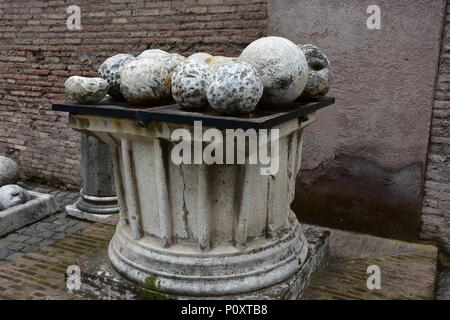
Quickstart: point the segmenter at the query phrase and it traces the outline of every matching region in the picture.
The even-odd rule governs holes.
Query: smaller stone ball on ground
[[[194,59],[184,61],[180,64],[176,71],[172,76],[172,95],[175,101],[182,106],[183,109],[188,110],[198,110],[207,105],[208,103],[206,92],[207,86],[213,70],[208,64],[200,60]]]
[[[1,156],[0,157],[0,187],[4,185],[11,184],[16,184],[19,179],[19,167],[15,161],[7,157]]]
[[[0,211],[5,210],[10,208],[24,203],[30,200],[31,196],[28,191],[17,185],[11,184],[0,187]]]
[[[245,62],[234,61],[224,64],[214,71],[207,90],[207,96],[210,106],[215,110],[223,114],[228,114],[245,115],[254,111],[263,94],[263,84],[257,71],[253,66]]]
[[[66,92],[67,92],[71,99],[75,100],[80,103],[84,104],[88,104],[95,103],[103,99],[107,93],[109,88],[108,82],[101,78],[93,78],[77,76],[71,76],[66,80],[65,85]]]
[[[112,97],[118,100],[123,100],[124,98],[120,90],[120,83],[121,85],[120,77],[120,73],[124,65],[129,62],[134,60],[136,58],[129,54],[117,54],[105,60],[99,68],[98,72],[100,77],[108,82],[109,86],[108,94]]]
[[[309,74],[307,83],[305,88],[301,96],[302,98],[313,99],[318,99],[324,97],[328,92],[330,88],[330,84],[332,77],[332,72],[331,65],[326,55],[322,53],[320,49],[316,46],[311,44],[307,44],[305,45],[298,45],[303,52],[305,56],[308,63],[309,69]]]

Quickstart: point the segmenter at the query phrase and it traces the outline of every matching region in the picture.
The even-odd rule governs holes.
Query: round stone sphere
[[[330,88],[330,84],[332,77],[332,72],[331,65],[327,57],[322,53],[318,47],[311,44],[304,45],[299,45],[299,47],[303,52],[306,58],[309,68],[309,75],[307,83],[305,88],[301,96],[303,98],[313,99],[317,99],[325,96],[328,92]]]
[[[259,73],[264,86],[264,94],[262,100],[263,104],[278,105],[287,104],[292,102],[300,96],[306,85],[308,78],[308,67],[306,59],[302,51],[294,43],[287,39],[280,37],[275,37],[264,37],[254,41],[246,47],[240,55],[240,59],[253,65]]]
[[[136,59],[150,59],[148,58],[155,59],[159,59],[168,58],[171,54],[159,49],[150,49],[144,51],[137,56]]]
[[[170,56],[163,59],[162,63],[166,64],[168,70],[171,76],[172,76],[175,71],[180,64],[186,60],[187,59],[183,56],[179,54],[175,53],[176,54],[170,54]]]
[[[136,58],[129,54],[117,54],[105,60],[99,68],[98,71],[100,78],[104,79],[108,82],[109,86],[108,94],[112,97],[118,100],[123,100],[124,98],[120,90],[120,83],[121,85],[120,77],[120,73],[124,65],[129,62],[134,60]]]
[[[207,98],[210,105],[214,110],[224,114],[239,114],[244,115],[253,112],[257,105],[263,94],[263,84],[257,71],[252,65],[245,62],[234,61],[224,64],[214,71],[210,82],[207,89]]]
[[[16,184],[19,179],[19,167],[15,161],[9,158],[2,156],[0,156],[0,187],[4,185],[11,184]]]
[[[175,101],[182,106],[183,109],[190,110],[198,110],[208,104],[206,93],[207,86],[213,70],[211,66],[200,60],[193,59],[184,61],[180,64],[176,71],[172,76],[172,95]]]
[[[195,53],[191,55],[186,59],[188,60],[195,59],[205,61],[208,59],[214,57],[211,54],[202,52],[198,52],[200,53]]]
[[[30,200],[31,197],[28,191],[17,185],[10,184],[0,187],[0,211],[22,204]]]
[[[65,85],[66,92],[69,94],[70,98],[82,104],[88,104],[95,103],[103,99],[108,91],[109,87],[108,82],[101,78],[93,78],[77,76],[71,76],[66,80]]]
[[[226,63],[231,62],[236,60],[236,58],[221,56],[213,56],[213,57],[206,59],[205,62],[215,69]]]
[[[121,75],[121,91],[126,100],[131,104],[153,104],[158,103],[170,96],[171,90],[171,81],[169,72],[166,65],[161,62],[157,62],[153,59],[137,59],[128,63],[122,68]]]

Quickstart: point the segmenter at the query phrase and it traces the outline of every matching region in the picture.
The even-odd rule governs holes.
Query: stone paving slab
[[[303,297],[308,300],[322,300],[385,299],[434,299],[437,269],[438,250],[435,246],[411,243],[332,229],[326,229],[331,232],[330,245],[330,256],[328,264],[320,274],[312,281],[310,286]],[[379,266],[381,273],[381,289],[368,290],[367,285],[367,279],[373,273],[367,273],[367,268],[372,265]]]
[[[444,272],[440,272],[439,277],[438,288],[436,300],[450,300],[450,270],[445,270]]]

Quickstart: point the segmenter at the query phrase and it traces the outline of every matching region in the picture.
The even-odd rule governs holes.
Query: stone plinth
[[[97,221],[119,212],[116,193],[115,193],[110,146],[94,137],[82,133],[81,144],[81,158],[82,188],[79,199],[74,205],[66,206],[66,210],[69,215],[79,218],[93,221]]]
[[[29,192],[31,199],[25,203],[0,211],[0,237],[22,227],[42,219],[43,218],[58,211],[59,206],[56,200],[53,196],[32,191]]]
[[[272,175],[261,175],[261,165],[248,164],[249,153],[245,150],[235,149],[235,154],[243,152],[247,158],[244,164],[223,165],[189,164],[175,165],[171,158],[171,151],[178,142],[173,140],[171,135],[174,130],[182,128],[187,130],[191,137],[186,143],[206,145],[209,141],[202,135],[197,133],[192,125],[150,120],[146,126],[139,126],[137,120],[95,115],[71,114],[69,118],[71,128],[92,134],[113,146],[113,157],[116,188],[121,210],[117,230],[109,246],[108,254],[112,265],[118,273],[139,286],[172,297],[216,297],[233,296],[248,297],[261,290],[285,283],[301,270],[309,268],[312,260],[307,241],[299,223],[290,207],[295,192],[295,179],[300,168],[303,129],[313,121],[314,117],[312,112],[306,122],[296,118],[271,127],[278,130],[277,142],[279,149],[279,171]],[[293,296],[298,296],[307,280],[300,277]],[[203,132],[209,128],[205,126]]]

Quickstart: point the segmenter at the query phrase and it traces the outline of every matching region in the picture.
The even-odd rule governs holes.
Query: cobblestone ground
[[[58,240],[66,237],[70,234],[75,233],[83,229],[93,223],[84,221],[68,216],[64,210],[64,206],[74,203],[79,196],[80,193],[56,190],[46,187],[29,185],[21,183],[20,185],[29,190],[54,195],[60,205],[60,209],[57,213],[43,219],[30,225],[26,226],[0,238],[0,265],[9,261],[13,261],[21,257],[25,254],[36,251],[43,247],[53,243]]]

